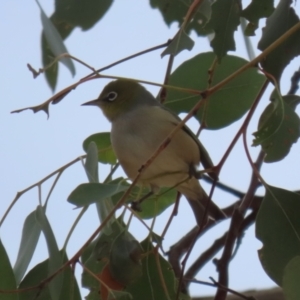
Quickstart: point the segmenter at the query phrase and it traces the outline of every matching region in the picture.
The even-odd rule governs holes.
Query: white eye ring
[[[108,93],[106,99],[107,97],[107,100],[111,102],[115,100],[117,98],[118,94],[115,92],[113,91]]]

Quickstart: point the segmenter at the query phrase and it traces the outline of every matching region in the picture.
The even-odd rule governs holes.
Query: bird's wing
[[[188,126],[184,125],[182,128],[182,130],[186,132],[196,143],[198,146],[200,154],[200,160],[202,164],[205,169],[211,169],[215,166],[214,165],[206,149],[205,148],[194,133],[190,130]],[[174,116],[177,121],[179,122],[183,121],[177,115],[167,108],[163,106],[162,107],[163,109],[167,111]],[[218,179],[218,177],[216,173],[211,172],[207,174],[213,179]]]

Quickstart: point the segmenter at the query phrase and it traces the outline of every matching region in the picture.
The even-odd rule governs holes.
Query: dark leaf
[[[54,91],[57,83],[57,79],[59,66],[57,62],[53,63],[54,58],[55,60],[55,56],[52,52],[47,42],[44,34],[42,33],[41,41],[42,59],[43,65],[45,69],[44,72],[47,82],[49,85],[52,91]],[[52,63],[51,67],[48,66]]]
[[[164,19],[165,23],[169,26],[174,22],[178,22],[180,26],[183,22],[190,5],[191,5],[191,1],[187,0],[151,0],[150,3],[151,7],[159,9]],[[186,32],[189,34],[191,30],[195,30],[198,35],[206,35],[212,31],[204,28],[204,26],[210,18],[211,14],[211,7],[210,0],[204,0],[193,17],[193,18],[186,28]]]
[[[6,290],[16,290],[17,286],[16,281],[8,256],[4,247],[1,240],[0,241],[0,279],[1,277],[0,284],[0,289],[5,291]],[[0,293],[0,299],[3,300],[18,300],[18,294],[14,293]]]
[[[290,7],[292,0],[281,0],[272,15],[268,18],[266,22],[266,26],[263,30],[262,39],[259,41],[258,48],[263,51],[265,49],[280,37],[293,26],[299,22],[299,19],[293,8]],[[281,44],[266,57],[261,63],[262,66],[265,71],[273,75],[278,82],[279,82],[283,71],[292,59],[300,54],[300,31],[298,31],[290,37]]]
[[[273,13],[274,9],[274,0],[262,0],[264,1],[258,0],[252,0],[250,4],[241,12],[241,16],[245,18],[250,22],[257,22],[259,19],[268,17]]]
[[[300,256],[300,220],[299,216],[300,206],[300,195],[286,190],[270,186],[266,186],[266,193],[257,216],[256,225],[256,237],[263,243],[263,247],[259,251],[259,258],[266,272],[278,285],[282,286],[284,270],[290,261],[296,256]]]
[[[194,42],[184,31],[180,30],[177,35],[176,35],[172,41],[168,46],[162,53],[161,56],[163,57],[168,54],[171,54],[175,56],[185,49],[187,50],[191,50],[193,48],[194,44]]]
[[[141,259],[142,249],[140,245],[136,239],[128,232],[126,227],[122,233],[118,235],[111,246],[109,260],[109,269],[112,276],[117,281],[122,284],[127,285],[132,283],[136,281],[142,274],[142,270]]]
[[[63,279],[61,291],[59,300],[64,300],[68,299],[77,300],[82,300],[78,286],[77,281],[72,270],[70,266],[69,266],[64,269],[63,274]],[[47,259],[33,267],[28,273],[22,281],[19,288],[21,289],[35,286],[39,284],[49,276],[49,259]],[[47,285],[37,289],[31,289],[25,292],[19,293],[19,300],[26,300],[30,299],[41,300],[48,300],[52,298],[49,291],[49,287]],[[67,255],[64,251],[60,251],[61,259],[64,263],[68,261]]]
[[[293,144],[296,143],[300,135],[300,121],[299,116],[295,113],[294,109],[297,102],[296,97],[286,96],[281,99],[278,97],[273,100],[265,109],[260,118],[258,128],[260,129],[254,133],[255,138],[252,145],[261,145],[266,154],[265,158],[265,162],[274,162],[283,159],[289,152]],[[287,104],[286,98],[287,98],[290,105]]]
[[[176,299],[176,295],[178,286],[178,282],[174,274],[173,270],[171,266],[158,252],[153,250],[153,245],[147,240],[142,241],[141,245],[145,253],[148,253],[148,255],[143,256],[142,263],[142,276],[138,278],[136,282],[126,287],[126,291],[130,293],[133,299],[139,299],[141,294],[143,295],[143,300],[150,300],[157,299],[161,300],[170,299]],[[190,298],[180,293],[179,299],[188,299]]]
[[[114,0],[100,0],[102,1],[94,0],[85,1],[69,0],[55,0],[55,11],[52,17],[55,21],[54,23],[59,23],[63,24],[62,28],[63,27],[69,28],[80,27],[84,30],[88,30],[93,26],[105,15],[112,4]]]
[[[238,26],[240,23],[240,4],[238,0],[224,0],[220,1],[217,1],[212,4],[212,14],[211,18],[204,28],[214,31],[214,36],[210,44],[218,58],[219,61],[226,55],[229,50],[235,50],[234,32],[236,31]]]

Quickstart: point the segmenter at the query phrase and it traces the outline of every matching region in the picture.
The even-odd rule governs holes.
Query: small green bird
[[[98,106],[112,124],[111,135],[111,143],[117,157],[127,176],[133,181],[137,175],[141,167],[154,153],[181,120],[179,117],[160,104],[142,85],[130,80],[120,79],[107,84],[97,99],[83,104],[88,105]],[[205,168],[211,168],[213,165],[207,152],[200,142],[187,126],[183,126],[173,137],[167,146],[144,171],[138,181],[138,185],[149,186],[154,193],[162,187],[173,187],[187,198],[194,213],[199,227],[203,219],[203,214],[209,198],[200,185],[198,180],[194,176],[197,171],[197,167],[201,161]],[[208,215],[215,220],[224,219],[224,214],[212,200],[209,204]]]

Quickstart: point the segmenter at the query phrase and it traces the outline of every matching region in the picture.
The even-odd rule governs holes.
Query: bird
[[[129,179],[134,181],[141,168],[160,146],[174,129],[182,121],[179,117],[160,103],[146,88],[134,80],[124,79],[118,79],[108,83],[104,88],[97,99],[81,104],[88,106],[96,106],[100,108],[105,116],[111,123],[111,144],[119,162]],[[151,193],[156,193],[163,187],[175,188],[178,192],[186,197],[194,213],[198,227],[209,218],[216,221],[224,219],[224,213],[212,200],[208,203],[209,198],[201,186],[196,175],[201,161],[205,168],[212,168],[213,164],[205,148],[189,128],[185,124],[171,139],[167,145],[141,174],[137,181],[137,185],[150,187]],[[208,204],[207,214],[203,215]]]

